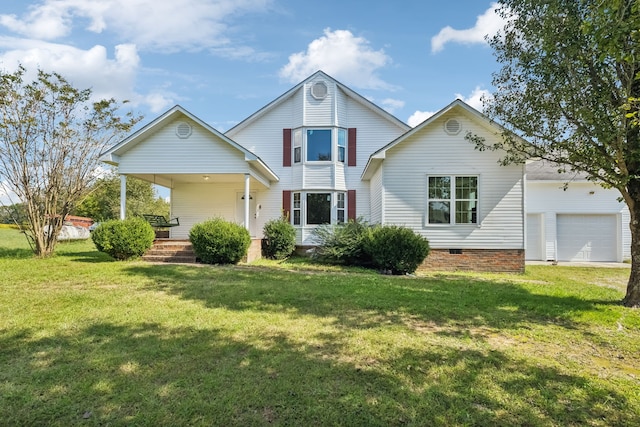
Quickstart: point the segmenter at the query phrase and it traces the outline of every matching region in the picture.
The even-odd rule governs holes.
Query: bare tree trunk
[[[636,180],[631,180],[628,185],[629,193],[635,203],[628,203],[630,212],[631,248],[631,271],[627,287],[626,297],[623,300],[623,304],[628,307],[640,307],[640,181]]]

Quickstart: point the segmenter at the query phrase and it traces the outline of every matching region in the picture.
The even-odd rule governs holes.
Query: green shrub
[[[365,242],[367,241],[371,228],[368,223],[361,218],[355,220],[350,220],[346,223],[335,225],[326,224],[317,227],[313,232],[313,237],[317,244],[316,250],[314,254],[319,260],[327,262],[350,265],[371,266],[372,262],[371,256],[366,252]]]
[[[413,273],[424,260],[428,254],[430,249],[428,240],[418,235],[408,228],[404,227],[388,225],[373,228],[366,242],[366,251],[371,257],[375,265],[382,270],[389,271],[393,274],[402,274]]]
[[[263,248],[264,255],[269,258],[276,259],[283,259],[292,254],[295,249],[296,230],[285,217],[268,221],[264,226],[263,231],[264,235]]]
[[[243,227],[235,223],[229,222],[221,218],[216,218],[194,225],[190,232],[189,238],[192,244],[194,252],[201,262],[211,264],[236,264],[246,255],[251,242],[250,233]]]
[[[94,243],[99,251],[106,253],[118,260],[124,260],[141,256],[152,246],[155,236],[153,229],[149,223],[140,218],[135,217],[123,220],[112,220],[102,223],[92,232],[91,236]]]

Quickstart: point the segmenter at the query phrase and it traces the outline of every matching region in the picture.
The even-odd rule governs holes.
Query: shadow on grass
[[[572,296],[562,296],[535,294],[516,284],[460,277],[411,278],[361,274],[312,273],[231,267],[205,267],[197,268],[171,265],[153,266],[136,265],[127,269],[131,273],[148,277],[154,282],[153,288],[185,299],[202,301],[207,307],[222,307],[233,310],[253,309],[278,312],[284,309],[292,309],[299,313],[336,318],[344,327],[375,328],[383,321],[400,324],[409,318],[415,321],[469,327],[515,328],[528,323],[556,324],[568,328],[573,328],[572,316],[577,312],[602,310],[601,304],[617,304],[615,301],[591,301]]]
[[[34,252],[27,248],[10,248],[0,247],[0,258],[26,259],[34,257]]]
[[[322,343],[305,349],[282,334],[261,337],[259,342],[244,340],[219,329],[169,328],[153,323],[126,326],[102,322],[44,337],[29,329],[0,331],[0,412],[4,414],[2,422],[11,425],[363,425],[636,425],[640,420],[636,408],[612,386],[604,387],[581,378],[513,359],[498,351],[478,351],[442,346],[421,351],[404,350],[388,361],[372,360],[361,366],[339,358],[339,337],[328,334]]]

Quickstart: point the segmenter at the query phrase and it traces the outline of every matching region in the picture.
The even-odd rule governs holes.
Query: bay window
[[[341,223],[345,223],[346,213],[346,192],[293,192],[291,209],[292,213],[292,224],[296,226],[312,226],[324,224]]]

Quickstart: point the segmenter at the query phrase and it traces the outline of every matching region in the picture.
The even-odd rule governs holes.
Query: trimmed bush
[[[189,237],[193,247],[194,252],[201,262],[211,264],[236,264],[246,255],[251,242],[251,238],[249,232],[242,226],[225,220],[221,218],[216,218],[194,225],[190,232]]]
[[[118,260],[125,260],[141,256],[151,247],[155,238],[155,233],[149,223],[140,218],[135,217],[123,220],[112,220],[102,223],[92,232],[91,237],[98,250],[108,254]]]
[[[263,244],[263,252],[266,257],[279,260],[287,257],[292,254],[295,249],[295,245],[296,233],[295,229],[285,217],[268,221],[263,228],[264,237]]]
[[[371,257],[375,265],[379,268],[397,275],[402,274],[413,273],[428,255],[430,249],[428,240],[418,235],[408,228],[404,227],[388,225],[373,228],[366,242],[366,251]]]
[[[318,245],[314,254],[319,260],[332,263],[351,265],[368,266],[372,266],[372,260],[370,256],[366,251],[365,244],[369,237],[371,228],[367,222],[360,218],[356,220],[351,220],[346,223],[335,225],[326,224],[317,227],[313,232],[313,237]]]

